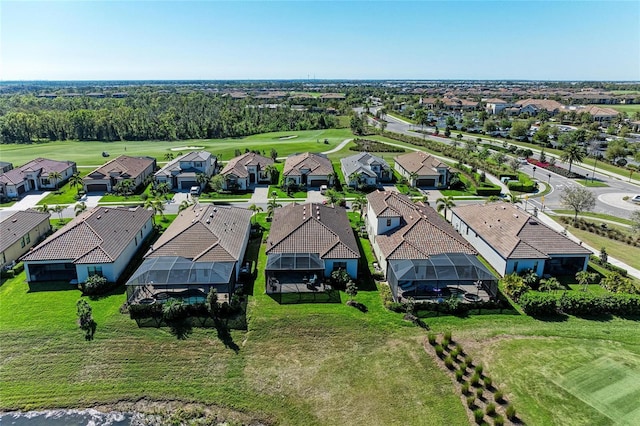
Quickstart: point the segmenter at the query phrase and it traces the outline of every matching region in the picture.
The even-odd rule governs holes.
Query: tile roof
[[[83,179],[89,181],[92,179],[102,179],[102,177],[107,177],[111,174],[115,174],[119,176],[134,179],[142,173],[149,167],[154,164],[156,160],[150,157],[133,157],[122,155],[109,161],[90,173]]]
[[[268,166],[274,164],[273,159],[251,152],[249,152],[229,160],[223,169],[220,173],[222,175],[233,174],[238,177],[248,177],[247,166],[259,166],[263,170]]]
[[[76,264],[86,263],[109,263],[118,259],[128,245],[152,217],[153,212],[140,207],[130,208],[96,207],[79,215],[61,229],[45,240],[21,259],[28,261],[69,260]]]
[[[331,161],[325,156],[326,155],[306,152],[301,154],[294,154],[288,157],[285,161],[283,173],[283,176],[298,176],[302,175],[300,170],[305,168],[310,170],[309,175],[328,175],[334,173],[333,167]]]
[[[36,211],[36,210],[29,209],[24,211],[18,211],[0,222],[0,252],[4,251],[41,223],[49,220],[50,214]]]
[[[21,166],[8,171],[0,175],[0,182],[11,184],[17,184],[23,182],[25,179],[25,173],[39,171],[39,176],[47,176],[49,173],[54,172],[62,173],[70,167],[75,167],[75,162],[71,161],[59,161],[42,158],[37,158]]]
[[[321,204],[297,204],[293,203],[282,208],[276,209],[267,243],[266,254],[281,253],[316,253],[322,258],[355,259],[360,258],[359,249],[345,209],[341,207],[332,207]]]
[[[565,236],[556,232],[518,207],[507,203],[491,203],[484,205],[470,205],[453,208],[453,213],[457,216],[490,245],[504,258],[547,258],[551,255],[558,254],[577,254],[581,255],[590,253],[587,249],[574,242]]]
[[[412,152],[400,155],[394,158],[395,162],[401,166],[405,170],[409,173],[415,172],[420,176],[426,176],[438,174],[436,168],[449,167],[436,158],[421,151],[414,151]]]
[[[227,206],[218,206],[211,204],[203,205],[199,204],[182,211],[154,244],[152,249],[147,252],[145,257],[178,256],[197,261],[240,261],[244,255],[242,251],[245,239],[250,230],[250,223],[253,212],[242,208]]]
[[[376,173],[371,170],[371,165],[377,163],[381,165],[383,169],[390,170],[389,164],[382,158],[373,155],[367,152],[363,152],[340,159],[341,163],[342,169],[346,175],[346,178],[357,172],[361,173],[370,177],[377,177]]]
[[[497,98],[490,98],[483,102],[494,104],[506,104],[509,103],[501,99]]]
[[[536,99],[528,98],[530,99],[525,99],[517,102],[517,104],[523,107],[530,105],[534,106],[538,109],[543,109],[551,112],[562,109],[564,105],[557,101],[550,99]]]
[[[424,259],[436,254],[449,253],[463,253],[473,255],[478,254],[451,226],[451,225],[432,208],[421,203],[413,203],[408,196],[394,192],[377,191],[369,194],[367,198],[374,212],[380,211],[384,214],[389,211],[396,212],[396,216],[402,217],[400,226],[376,237],[376,241],[384,257],[388,259]],[[381,215],[376,213],[379,218]]]
[[[185,161],[190,162],[198,161],[205,162],[211,158],[212,154],[206,151],[193,151],[178,157],[174,159],[169,162],[153,175],[158,176],[170,176],[174,174],[173,172],[179,173],[183,171],[179,163]],[[187,169],[186,171],[195,169]]]

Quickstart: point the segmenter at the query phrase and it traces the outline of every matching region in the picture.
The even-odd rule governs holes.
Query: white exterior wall
[[[325,272],[324,270],[325,277],[329,277],[334,269],[334,262],[346,262],[346,270],[349,275],[353,278],[357,278],[358,263],[358,259],[325,259]]]
[[[498,273],[504,276],[507,269],[507,261],[484,240],[471,229],[459,217],[453,213],[451,217],[451,224],[460,234],[463,238],[469,242],[491,265]]]

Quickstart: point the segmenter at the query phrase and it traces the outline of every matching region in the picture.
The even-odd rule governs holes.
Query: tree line
[[[0,143],[28,143],[45,140],[53,141],[73,139],[86,141],[149,140],[172,140],[238,137],[267,132],[323,129],[339,126],[338,117],[324,112],[296,111],[285,106],[273,108],[264,107],[249,100],[235,100],[215,94],[198,93],[170,94],[141,92],[123,99],[78,97],[40,98],[29,94],[0,97]]]

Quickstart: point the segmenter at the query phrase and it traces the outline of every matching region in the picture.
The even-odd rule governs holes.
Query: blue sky
[[[181,1],[75,1],[2,1],[0,5],[0,80],[185,79],[406,79],[532,79],[555,80],[640,80],[640,1],[514,1],[506,2],[484,1],[337,1],[327,2],[305,1]]]

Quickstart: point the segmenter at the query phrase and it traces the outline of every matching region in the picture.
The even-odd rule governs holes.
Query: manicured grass
[[[100,200],[101,203],[114,202],[128,202],[126,203],[135,202],[141,202],[141,203],[145,201],[141,195],[145,193],[147,198],[152,198],[151,191],[152,185],[150,184],[139,194],[134,194],[126,196],[113,194],[105,194]],[[165,198],[167,197],[170,199],[172,196],[172,194],[167,194]]]
[[[583,217],[595,218],[613,221],[628,225],[632,225],[632,221],[627,219],[621,218],[614,216],[600,213],[588,212],[583,212],[578,216]],[[554,210],[554,213],[568,215],[574,216],[574,210],[564,210],[560,209],[558,210]]]
[[[200,202],[209,202],[219,200],[245,199],[250,199],[254,193],[249,192],[245,193],[236,193],[224,194],[213,192],[208,192],[202,194],[200,198]]]
[[[640,112],[640,104],[616,104],[612,105],[608,104],[600,104],[596,106],[603,108],[610,108],[620,112],[626,112],[629,116],[629,118],[633,118],[634,112]]]
[[[287,192],[282,190],[278,187],[274,185],[270,185],[268,189],[269,194],[269,198],[273,198],[273,193],[275,191],[277,199],[286,199],[299,198],[304,199],[308,196],[306,191],[300,191],[292,192],[291,194],[287,194]]]
[[[74,204],[77,202],[76,197],[78,193],[79,187],[73,187],[68,183],[61,187],[57,192],[61,192],[59,194],[53,191],[37,203],[37,205],[41,205],[45,204],[50,205],[57,205],[61,204],[66,205]]]
[[[4,203],[0,203],[0,207],[10,207],[14,205],[17,201],[15,200],[11,201],[9,201]]]
[[[640,256],[638,256],[638,249],[625,243],[614,240],[585,231],[570,226],[568,231],[575,236],[588,245],[598,250],[603,247],[606,247],[606,250],[609,255],[637,269],[640,269]]]
[[[585,179],[576,179],[575,182],[577,182],[584,186],[589,187],[607,187],[610,186],[603,182],[597,180]]]
[[[326,130],[279,132],[261,134],[238,138],[174,141],[169,142],[159,141],[135,141],[113,142],[71,141],[41,143],[37,144],[5,144],[2,149],[4,161],[10,161],[17,165],[23,164],[34,158],[41,157],[50,158],[56,160],[69,160],[76,161],[79,166],[87,166],[88,170],[120,155],[143,155],[155,157],[160,162],[164,162],[164,154],[171,153],[176,155],[180,152],[185,153],[189,151],[171,151],[171,148],[176,148],[188,146],[201,146],[226,161],[234,157],[234,151],[239,148],[243,153],[245,148],[264,151],[265,155],[269,156],[271,148],[275,148],[279,156],[283,157],[293,153],[306,151],[319,152],[332,149],[345,139],[353,137],[349,129],[328,129]],[[102,150],[110,153],[109,159],[101,156]],[[289,139],[279,139],[291,135],[298,137]],[[323,143],[324,139],[328,139],[328,144]]]

